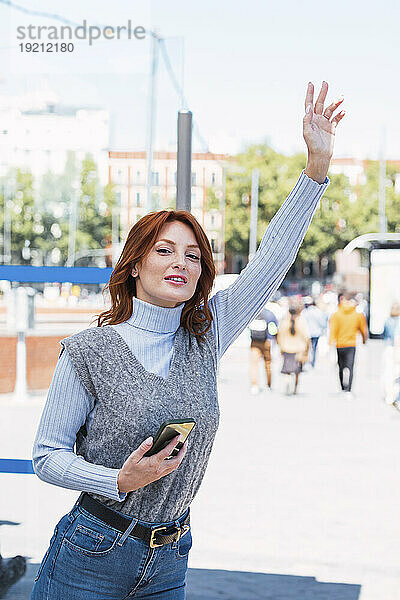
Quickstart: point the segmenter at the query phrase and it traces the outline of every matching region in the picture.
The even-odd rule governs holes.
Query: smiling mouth
[[[178,277],[172,277],[164,278],[164,280],[173,285],[177,286],[181,286],[186,285],[186,281],[181,277],[176,276]]]

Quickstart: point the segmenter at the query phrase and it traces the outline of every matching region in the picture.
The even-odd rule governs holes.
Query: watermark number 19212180
[[[36,53],[40,52],[44,53],[73,52],[75,48],[74,44],[72,42],[66,43],[67,42],[57,43],[49,42],[45,43],[31,42],[23,42],[18,45],[21,52],[29,52]]]

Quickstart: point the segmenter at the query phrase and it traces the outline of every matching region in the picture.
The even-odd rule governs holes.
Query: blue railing
[[[19,459],[0,459],[0,473],[25,474],[34,474],[33,464],[31,460]]]
[[[40,283],[67,282],[75,284],[95,284],[106,283],[109,279],[113,269],[110,267],[105,268],[93,267],[69,267],[45,266],[41,267],[33,266],[9,265],[0,265],[0,280],[5,280],[17,282],[36,283]]]
[[[62,283],[67,282],[75,284],[98,284],[108,282],[112,272],[113,268],[83,267],[68,267],[46,266],[41,267],[33,266],[9,265],[0,265],[0,280],[29,283],[50,283],[57,282]],[[0,473],[34,474],[33,466],[31,460],[17,459],[0,459]]]

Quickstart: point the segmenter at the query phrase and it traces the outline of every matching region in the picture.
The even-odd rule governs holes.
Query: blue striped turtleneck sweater
[[[280,284],[295,258],[319,201],[329,182],[319,184],[306,176],[303,172],[291,193],[273,219],[265,232],[256,254],[233,284],[225,290],[218,292],[208,301],[213,317],[212,329],[216,340],[219,358],[257,314]],[[123,501],[126,495],[119,492],[117,485],[118,469],[112,469],[87,462],[74,452],[77,433],[84,423],[89,428],[95,409],[95,401],[82,385],[65,351],[58,361],[50,387],[33,448],[33,461],[36,474],[43,480],[61,487],[100,494],[118,501]],[[147,370],[167,378],[172,357],[174,337],[179,326],[183,304],[175,308],[166,308],[153,305],[134,298],[132,315],[127,322],[113,326],[123,338],[135,356]]]

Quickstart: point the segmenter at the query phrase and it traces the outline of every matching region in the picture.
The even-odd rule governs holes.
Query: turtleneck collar
[[[126,323],[144,330],[161,333],[171,333],[176,331],[180,324],[181,314],[184,307],[184,303],[174,308],[168,308],[157,306],[133,297],[133,313]]]

